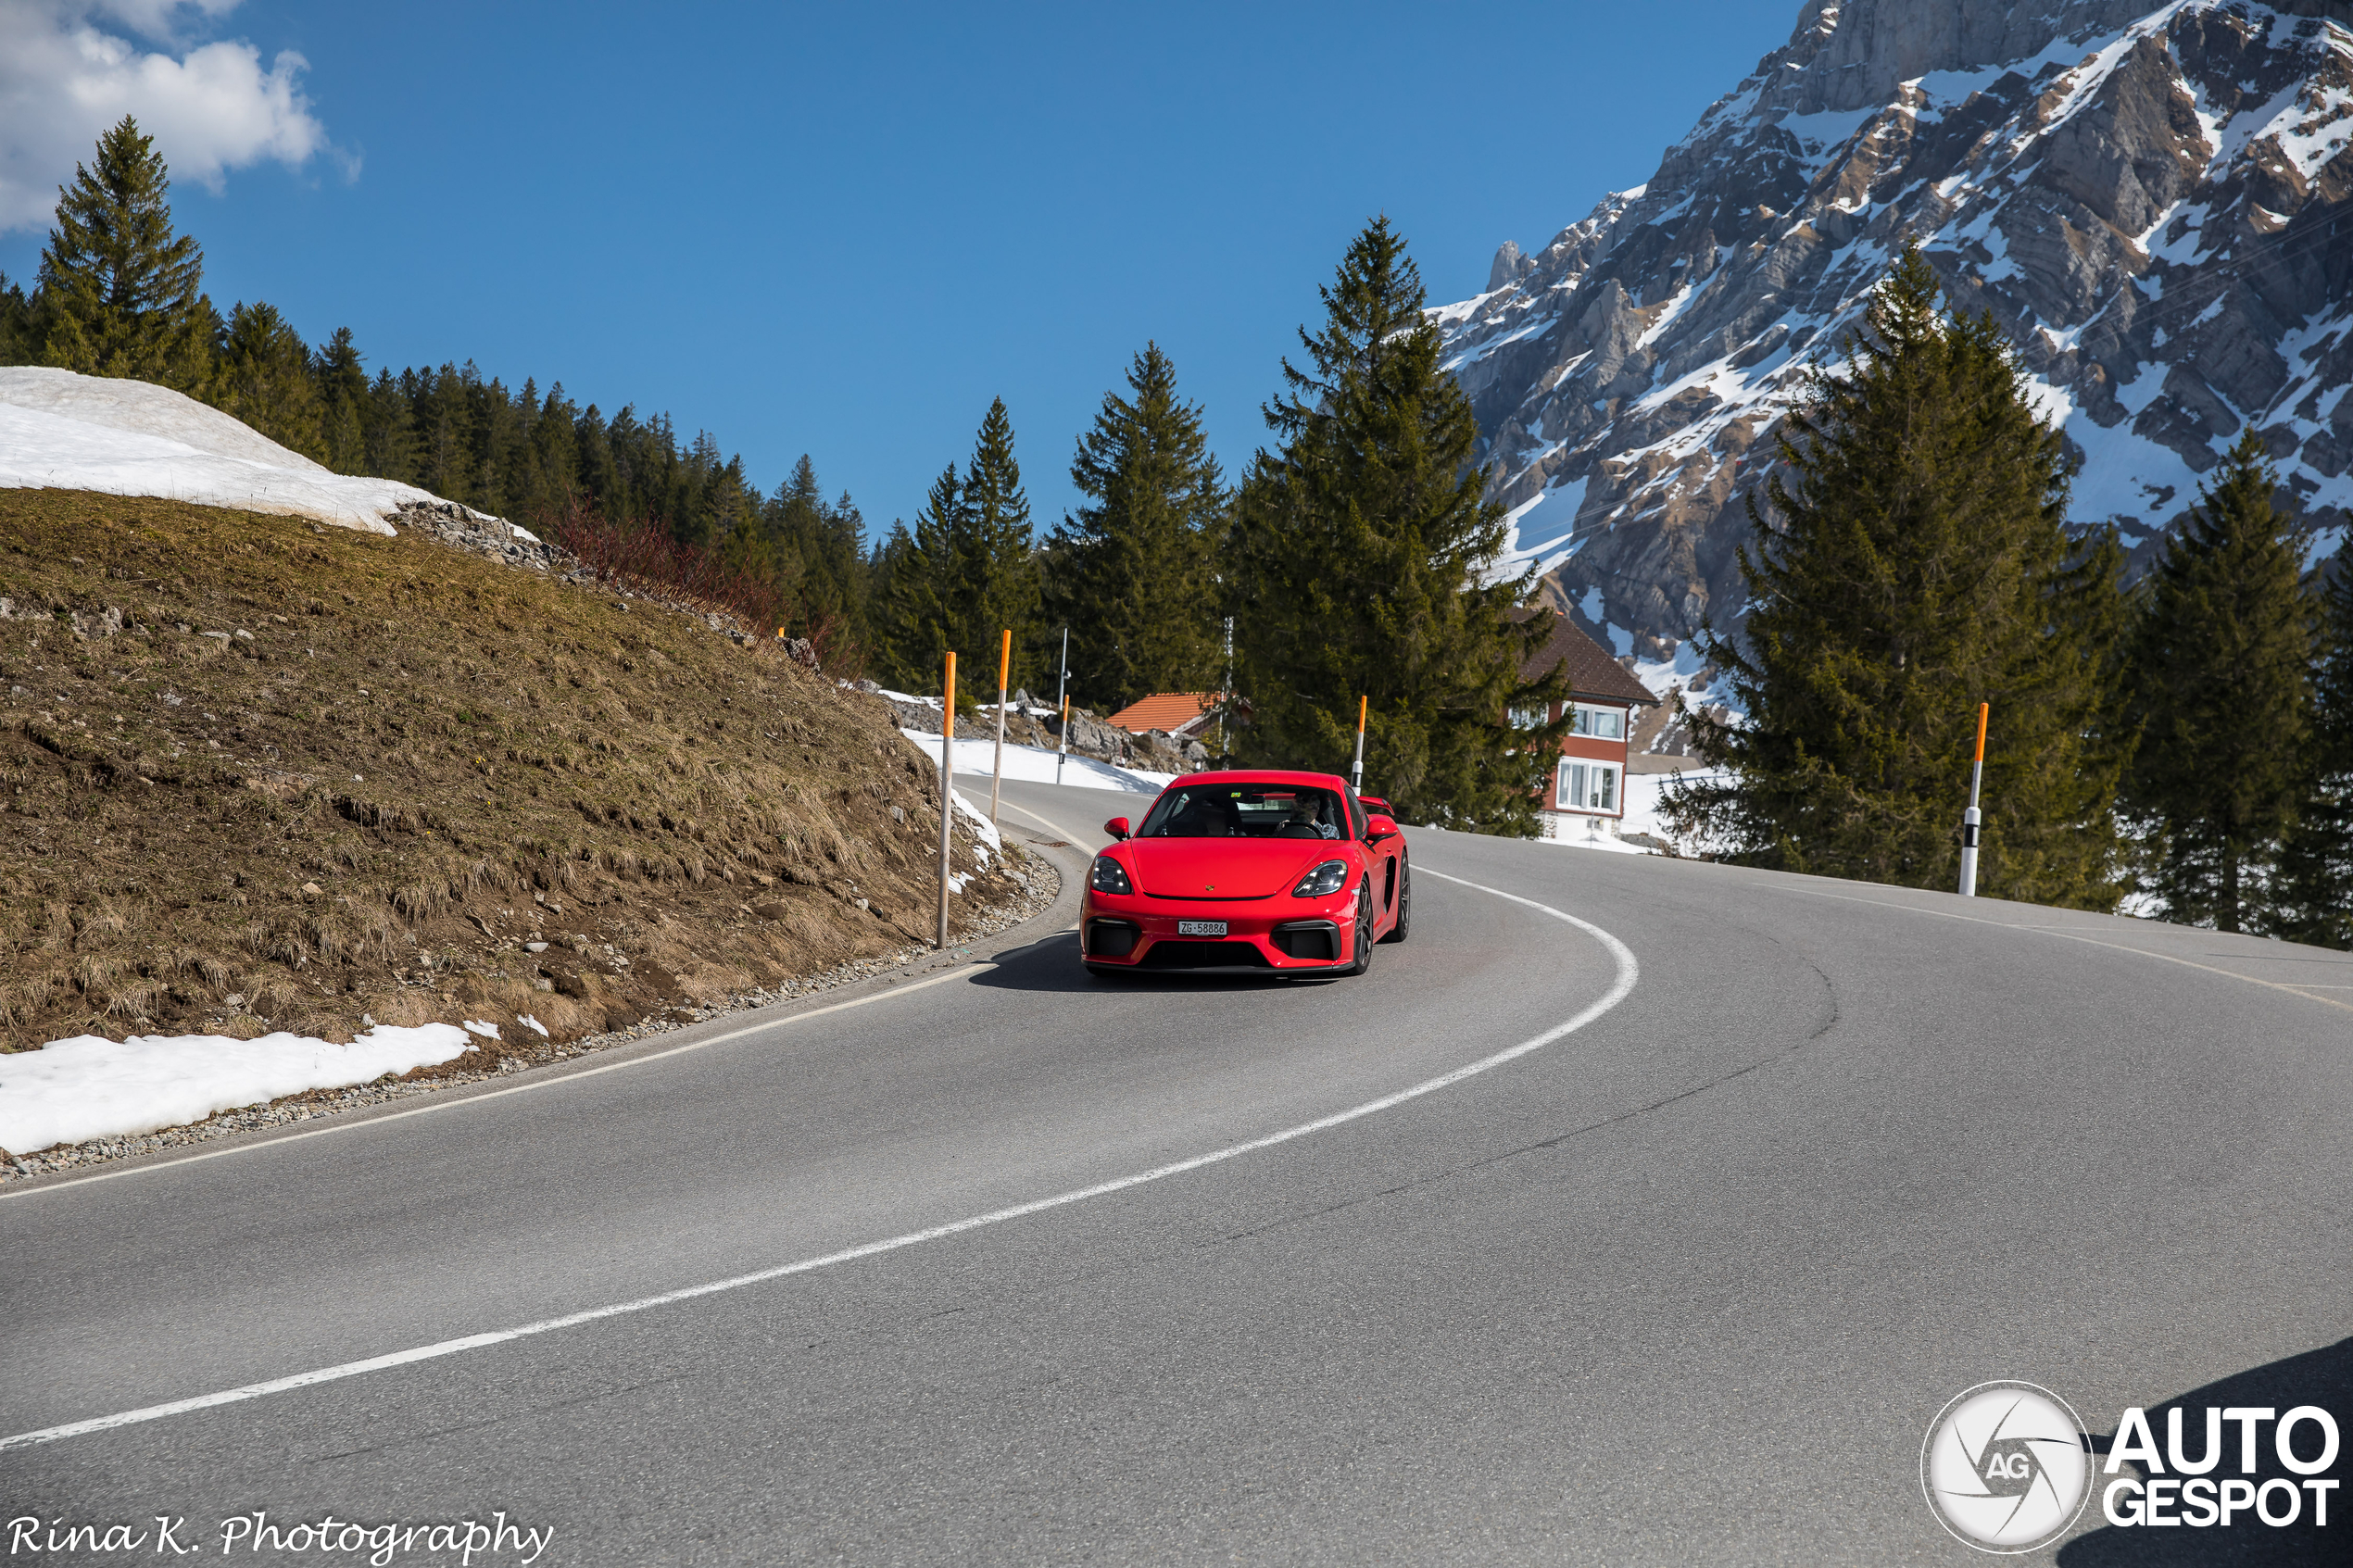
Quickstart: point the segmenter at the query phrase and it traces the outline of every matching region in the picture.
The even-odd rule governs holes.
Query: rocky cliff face
[[[1966,309],[1989,308],[2014,336],[2044,402],[2082,459],[2070,515],[2084,525],[2113,519],[2144,558],[2247,420],[2267,435],[2288,491],[2334,546],[2353,500],[2353,5],[2342,0],[1806,0],[1791,41],[1711,108],[1643,187],[1613,195],[1532,257],[1504,244],[1484,295],[1432,312],[1478,413],[1494,495],[1513,508],[1517,554],[1547,569],[1547,591],[1660,687],[1697,668],[1689,640],[1704,621],[1736,623],[1743,592],[1733,551],[1752,532],[1744,505],[1806,367],[1831,358],[1890,263],[1914,235]]]

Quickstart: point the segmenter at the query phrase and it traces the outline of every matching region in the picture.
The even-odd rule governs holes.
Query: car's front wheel
[[[1364,974],[1369,970],[1378,938],[1375,924],[1375,908],[1371,894],[1371,879],[1367,875],[1360,885],[1353,939],[1353,960],[1345,972],[1353,976]]]
[[[1394,925],[1385,940],[1394,943],[1402,943],[1408,939],[1410,932],[1410,864],[1401,859],[1398,869],[1399,884],[1397,894],[1397,905]]]

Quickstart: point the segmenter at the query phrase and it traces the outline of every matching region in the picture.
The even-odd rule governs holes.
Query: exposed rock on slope
[[[1643,187],[1613,195],[1531,258],[1504,245],[1484,295],[1432,312],[1478,416],[1494,493],[1513,508],[1519,553],[1552,569],[1551,593],[1660,683],[1696,663],[1684,644],[1705,621],[1736,621],[1742,591],[1733,551],[1751,531],[1743,501],[1806,367],[1830,357],[1907,237],[1916,236],[1968,309],[1988,308],[2007,328],[2083,463],[2071,512],[2078,523],[2114,519],[2143,553],[2196,497],[2195,483],[2249,420],[2266,433],[2288,487],[2333,545],[2353,505],[2353,6],[2343,0],[1807,0],[1792,40],[1705,115]]]

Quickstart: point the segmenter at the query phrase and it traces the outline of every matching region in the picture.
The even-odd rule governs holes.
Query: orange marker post
[[[943,724],[940,781],[941,799],[941,826],[939,846],[937,947],[945,949],[949,937],[950,913],[949,903],[951,890],[952,759],[957,655],[951,650],[947,653],[943,692]]]
[[[1011,629],[1004,629],[1000,647],[1000,687],[994,767],[992,776],[990,820],[993,826],[998,822],[1000,787],[1001,776],[1006,722],[1006,709],[1012,634]]]
[[[1974,897],[1978,865],[1979,842],[1982,819],[1979,804],[1982,768],[1991,704],[1981,702],[1969,804],[1965,812],[1958,891],[1962,897]]]
[[[1360,696],[1360,710],[1352,775],[1352,791],[1360,796],[1368,708],[1368,696]]]

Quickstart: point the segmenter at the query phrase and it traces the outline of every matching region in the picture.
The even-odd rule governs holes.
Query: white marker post
[[[1352,773],[1352,792],[1361,797],[1361,787],[1366,721],[1368,710],[1368,696],[1360,696],[1360,709],[1359,723],[1356,734],[1355,751]]]
[[[1012,630],[1004,629],[1000,646],[1000,697],[998,707],[996,741],[991,790],[990,821],[993,826],[998,822],[1000,787],[1001,777],[1006,722],[1006,709]]]
[[[952,756],[957,655],[952,650],[946,654],[946,668],[943,690],[943,727],[940,780],[941,800],[941,828],[939,844],[938,893],[937,947],[944,949],[949,940],[952,806]]]
[[[1982,814],[1978,807],[1990,707],[1990,703],[1982,703],[1971,777],[1969,803],[1965,812],[1958,889],[1960,896],[1972,898],[1975,895]]]
[[[1066,758],[1069,723],[1069,701],[1067,694],[1067,672],[1068,630],[1066,625],[1063,633],[1060,672],[1058,676],[1057,700],[1062,713],[1062,724],[1057,753],[1056,783],[1058,786],[1063,783],[1063,769]]]

